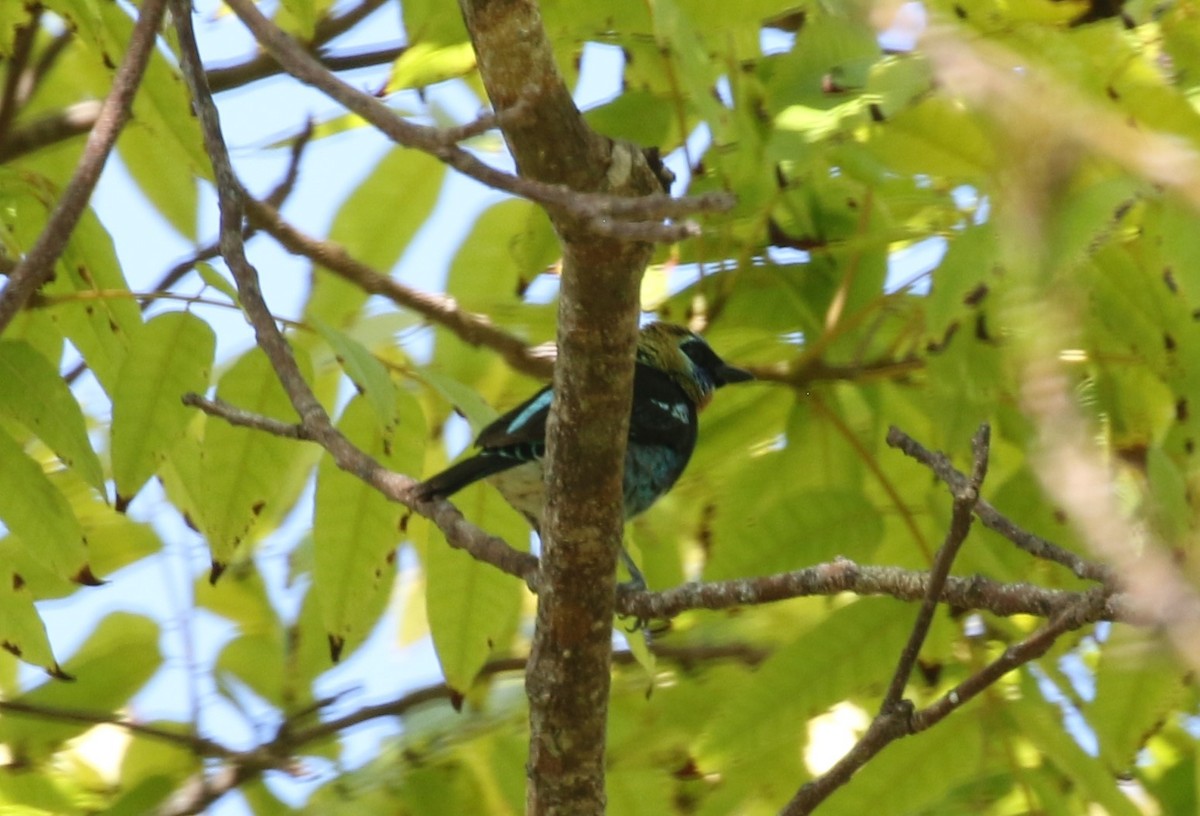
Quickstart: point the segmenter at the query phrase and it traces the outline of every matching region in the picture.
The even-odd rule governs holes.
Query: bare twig
[[[43,9],[39,3],[28,6],[29,20],[16,28],[10,54],[6,61],[4,83],[0,96],[0,145],[4,144],[23,97],[27,96],[27,91],[22,93],[22,86],[28,84],[31,78],[26,69],[38,34]]]
[[[13,272],[0,296],[0,335],[31,296],[49,277],[89,199],[119,133],[129,117],[134,97],[153,49],[166,0],[146,0],[142,7],[130,38],[128,49],[114,75],[113,84],[87,140],[80,161],[58,204],[35,243]]]
[[[886,596],[905,601],[917,601],[928,595],[929,573],[891,566],[860,565],[847,559],[839,558],[833,561],[775,575],[714,582],[688,584],[660,592],[634,591],[623,587],[618,593],[617,610],[619,614],[645,620],[668,619],[692,609],[722,610],[764,604],[802,597],[831,596],[847,591],[860,596]],[[1050,617],[1079,600],[1081,593],[1045,588],[1025,583],[1003,583],[979,576],[969,578],[949,576],[938,597],[940,601],[957,609],[985,611],[1000,616],[1023,614]],[[1148,621],[1133,614],[1122,595],[1111,597],[1100,618],[1145,626]]]
[[[520,177],[493,168],[461,148],[438,129],[415,125],[400,118],[379,100],[357,90],[334,75],[257,10],[251,0],[231,0],[228,4],[251,31],[260,44],[294,77],[317,88],[362,117],[399,144],[423,150],[465,174],[489,186],[518,195],[571,215],[583,222],[595,225],[608,219],[639,220],[646,222],[630,229],[639,235],[619,235],[630,240],[678,240],[678,230],[653,222],[665,218],[678,218],[699,212],[723,211],[732,207],[734,200],[730,194],[717,193],[679,199],[664,195],[625,197],[572,191],[562,186]]]
[[[720,610],[812,596],[831,596],[848,591],[861,596],[888,596],[904,601],[914,601],[930,596],[931,574],[897,567],[861,565],[842,557],[833,561],[775,575],[724,581],[688,584],[661,592],[635,591],[623,586],[617,593],[617,613],[645,620],[668,619],[693,609]],[[937,600],[958,609],[977,609],[1001,616],[1024,614],[1048,618],[1080,600],[1081,594],[1022,583],[1002,583],[978,575],[969,578],[949,576],[936,594]],[[537,557],[517,551],[465,522],[451,503],[442,501],[420,505],[401,499],[439,524],[453,546],[463,549],[476,558],[528,582],[537,569]],[[243,410],[217,399],[188,394],[182,401],[224,421],[285,438],[317,441],[302,424],[288,423]],[[1147,624],[1129,609],[1122,595],[1111,596],[1098,619],[1142,625]]]
[[[1035,557],[1051,561],[1067,567],[1078,577],[1103,583],[1111,580],[1111,572],[1107,566],[1081,557],[1018,526],[981,497],[975,505],[975,514],[985,526],[1005,537],[1019,548]],[[887,441],[890,446],[897,448],[908,456],[925,465],[955,493],[967,486],[967,477],[956,469],[944,454],[929,451],[902,431],[893,427],[889,431]]]
[[[802,389],[821,382],[838,381],[848,381],[863,383],[880,379],[901,379],[914,372],[922,370],[926,364],[924,359],[916,356],[886,357],[862,362],[842,365],[827,363],[819,357],[806,355],[799,361],[790,363],[784,362],[766,365],[744,366],[752,372],[757,380],[782,383]]]
[[[245,411],[222,400],[207,398],[194,393],[188,393],[182,396],[182,402],[186,405],[198,408],[207,414],[221,418],[231,425],[260,431],[282,438],[307,441],[316,441],[312,434],[301,424],[285,422],[261,415]]]
[[[39,149],[91,131],[98,122],[103,103],[93,100],[85,100],[37,118],[21,126],[12,128],[0,145],[0,163],[5,163]]]
[[[990,426],[982,424],[972,440],[973,466],[971,480],[960,490],[955,490],[951,522],[943,544],[938,552],[930,572],[927,590],[909,638],[903,650],[881,704],[880,714],[890,714],[900,706],[906,686],[932,622],[935,610],[953,563],[970,530],[974,510],[987,468],[989,454]]]
[[[213,68],[206,72],[212,93],[220,93],[281,72],[281,66],[268,54],[259,54],[241,63]],[[307,47],[315,53],[320,47],[349,30],[383,6],[387,0],[364,0],[357,5],[336,17],[324,17],[314,26],[313,38]],[[342,70],[380,64],[376,62],[362,62],[362,55],[349,55],[342,57],[325,55],[317,57],[332,70]],[[403,51],[403,46],[392,49],[377,49],[373,52],[380,61],[391,62]]]
[[[226,793],[272,768],[286,768],[292,764],[292,757],[302,749],[342,733],[353,727],[378,719],[404,716],[414,709],[435,702],[456,699],[460,693],[444,683],[436,683],[412,691],[394,700],[365,706],[336,718],[307,726],[298,724],[312,712],[297,713],[282,723],[273,739],[249,751],[229,752],[224,765],[211,775],[198,774],[182,786],[158,812],[158,816],[184,816],[199,813]],[[767,657],[765,650],[741,643],[711,646],[670,646],[651,644],[651,650],[658,658],[673,661],[685,666],[731,660],[754,666]],[[505,658],[490,661],[482,667],[478,675],[480,680],[500,674],[524,671],[527,661],[523,658]],[[628,650],[613,654],[614,663],[627,666],[636,663],[636,657]]]
[[[42,720],[90,725],[114,725],[138,735],[173,744],[185,748],[197,757],[235,758],[238,753],[218,743],[203,737],[181,731],[174,731],[156,726],[148,725],[116,716],[110,713],[67,709],[24,702],[19,700],[0,700],[0,712],[13,717],[25,716]]]
[[[1009,672],[1045,654],[1061,635],[1098,620],[1107,604],[1109,589],[1098,587],[1077,598],[1075,602],[1058,612],[1050,621],[1027,638],[1007,648],[1004,653],[925,709],[915,712],[902,706],[877,716],[854,747],[826,773],[804,784],[781,812],[782,816],[804,816],[811,813],[836,790],[850,781],[851,777],[872,758],[896,739],[930,728]]]
[[[265,199],[273,207],[280,208],[293,191],[298,180],[300,163],[305,149],[310,143],[313,132],[312,121],[307,121],[303,129],[298,133],[291,146],[288,166],[283,177]],[[221,255],[219,238],[172,266],[153,287],[152,292],[161,292],[173,286],[199,263],[217,258]],[[248,223],[244,226],[243,235],[245,239],[252,237],[257,230],[254,226]],[[143,308],[148,301],[142,301]]]
[[[447,500],[417,501],[412,497],[410,488],[416,484],[413,479],[385,470],[364,453],[352,448],[349,452],[343,451],[341,461],[335,454],[335,461],[342,467],[370,484],[390,499],[403,503],[434,522],[442,532],[450,546],[465,551],[474,558],[522,580],[536,592],[539,561],[536,556],[515,549],[499,538],[488,534],[466,521],[458,510]],[[187,394],[182,398],[185,403],[238,426],[250,428],[286,438],[312,441],[322,445],[325,437],[309,423],[288,423],[241,410],[222,401],[210,399],[194,394]]]
[[[269,764],[264,766],[254,758],[247,757],[236,762],[232,762],[211,772],[206,770],[198,772],[191,777],[155,812],[157,816],[189,816],[206,812],[207,808],[227,793],[260,775],[264,771],[276,766]]]
[[[553,360],[537,354],[522,340],[493,324],[487,316],[462,310],[452,298],[440,294],[423,292],[409,287],[355,259],[336,243],[316,239],[305,234],[284,219],[276,208],[267,203],[248,198],[246,204],[252,223],[272,236],[289,251],[303,256],[358,286],[365,292],[390,298],[397,306],[408,309],[451,331],[464,342],[496,351],[512,368],[535,377],[548,378],[552,372]]]

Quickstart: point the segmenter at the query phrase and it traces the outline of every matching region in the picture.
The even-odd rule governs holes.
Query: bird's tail
[[[417,497],[424,500],[449,497],[468,485],[513,466],[513,461],[502,456],[490,456],[483,453],[458,463],[426,480],[415,488]]]

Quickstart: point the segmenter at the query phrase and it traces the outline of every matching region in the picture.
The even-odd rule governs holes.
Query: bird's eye
[[[680,346],[681,351],[695,364],[702,369],[712,371],[722,366],[722,361],[704,341],[693,337],[684,340]]]

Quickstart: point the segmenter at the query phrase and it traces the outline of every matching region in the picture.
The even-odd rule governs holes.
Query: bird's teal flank
[[[645,511],[674,485],[689,461],[697,439],[698,414],[720,386],[752,379],[750,373],[726,364],[699,335],[677,325],[654,322],[641,329],[636,355],[632,404],[623,483],[624,513],[627,520]],[[546,424],[553,392],[549,385],[484,428],[475,442],[480,452],[421,483],[417,494],[424,498],[445,497],[478,480],[487,478],[536,529],[540,527],[544,498],[543,470]]]

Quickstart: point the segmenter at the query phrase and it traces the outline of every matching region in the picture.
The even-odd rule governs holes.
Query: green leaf
[[[735,682],[728,682],[712,716],[702,733],[698,758],[702,766],[745,762],[749,757],[780,748],[785,740],[795,750],[798,734],[808,719],[847,697],[884,684],[912,625],[913,614],[905,614],[908,606],[889,599],[863,599],[827,612],[807,601],[807,621],[787,620],[792,629],[806,629],[772,654],[753,674],[744,675]],[[820,661],[813,660],[813,655],[823,655]]]
[[[81,575],[89,564],[83,532],[68,502],[47,477],[39,464],[29,457],[9,434],[0,427],[0,474],[0,519],[20,541],[36,561],[60,577],[71,580]]]
[[[421,379],[464,415],[476,433],[496,418],[498,411],[484,401],[477,391],[449,377],[443,375],[430,368],[423,370],[420,374]]]
[[[317,318],[313,318],[312,322],[317,331],[326,339],[346,373],[361,394],[366,396],[377,415],[380,425],[388,429],[395,418],[395,411],[397,390],[386,367],[362,344],[345,334],[325,324]]]
[[[997,162],[995,149],[986,130],[977,118],[952,101],[939,96],[932,96],[899,112],[887,122],[887,128],[880,128],[868,144],[869,150],[896,172],[926,174],[938,178],[949,178],[963,184],[981,181]]]
[[[326,455],[318,468],[312,536],[315,550],[314,587],[332,654],[338,659],[346,656],[362,642],[385,608],[395,576],[395,554],[400,536],[399,521],[404,509],[355,476],[341,470]],[[423,459],[424,418],[419,406],[408,394],[402,394],[386,425],[382,427],[367,399],[356,397],[347,405],[337,426],[348,439],[386,466],[400,472],[417,472]]]
[[[10,569],[0,572],[0,646],[30,664],[42,667],[52,676],[61,673],[58,664],[54,657],[44,625],[34,605],[34,597],[20,575]]]
[[[513,305],[530,282],[558,260],[561,250],[548,218],[542,208],[528,201],[508,200],[492,206],[481,215],[469,236],[453,259],[446,285],[447,291],[454,295],[460,306],[469,310],[486,311]]]
[[[445,164],[423,152],[397,147],[386,154],[340,207],[331,227],[329,239],[339,244],[353,257],[385,276],[400,258],[419,229],[424,225],[441,193],[445,176]],[[306,318],[317,318],[334,327],[346,326],[366,302],[367,294],[358,286],[318,268],[314,270],[313,286],[305,311]]]
[[[15,816],[41,816],[52,813],[61,814],[72,814],[77,812],[73,801],[61,779],[54,778],[38,769],[6,767],[0,771],[0,803],[12,803],[4,809]]]
[[[285,703],[284,689],[285,679],[285,652],[282,629],[272,632],[244,634],[226,644],[218,656],[215,667],[219,688],[227,699],[238,700],[224,675],[231,675],[272,706],[282,707]]]
[[[229,298],[232,303],[240,305],[240,298],[235,286],[215,269],[211,264],[203,262],[197,262],[194,268],[206,285],[215,289]]]
[[[215,350],[215,334],[205,322],[188,312],[170,312],[156,316],[146,324],[136,338],[120,370],[113,393],[112,442],[112,468],[119,498],[130,500],[158,468],[168,452],[182,436],[193,412],[181,402],[183,395],[189,393],[203,394],[208,387]]]
[[[515,631],[524,590],[520,581],[445,544],[439,532],[429,524],[420,523],[427,532],[424,557],[427,578],[426,607],[432,638],[447,684],[463,694],[470,689],[478,672],[491,655],[504,653]],[[519,549],[526,549],[530,531],[527,523],[503,501],[498,492],[488,484],[476,484],[455,495],[455,503],[468,518]]]
[[[260,431],[232,425],[212,416],[206,420],[200,471],[187,477],[198,480],[187,485],[201,529],[207,537],[215,565],[224,565],[233,560],[256,535],[265,532],[289,511],[319,450],[295,440],[282,439]],[[266,356],[256,348],[242,356],[218,383],[217,398],[244,410],[288,422],[296,422],[296,415]],[[303,354],[297,354],[297,361],[307,378],[309,366]]]
[[[159,214],[181,235],[188,239],[196,239],[199,198],[196,170],[187,150],[172,135],[165,133],[162,125],[135,119],[123,131],[117,146],[121,159],[140,189]]]
[[[822,489],[798,489],[785,479],[772,479],[768,474],[786,470],[781,464],[792,459],[779,455],[767,455],[758,460],[743,474],[737,488],[720,505],[713,528],[713,547],[705,574],[710,579],[748,577],[793,569],[828,560],[840,554],[853,553],[857,556],[872,552],[882,538],[883,526],[879,514],[871,510],[871,501],[862,493],[854,490]]]
[[[63,303],[49,309],[51,316],[63,333],[79,351],[104,389],[111,394],[119,370],[131,340],[142,324],[141,312],[133,299],[127,295],[128,287],[116,258],[111,238],[90,207],[82,215],[57,266],[57,274],[41,290],[44,294],[62,299]]]
[[[0,341],[0,412],[18,420],[50,447],[64,463],[77,469],[81,476],[102,496],[106,491],[104,477],[99,460],[92,448],[87,434],[86,421],[77,401],[53,364],[25,341]]]
[[[1117,773],[1132,770],[1138,762],[1137,754],[1180,706],[1185,699],[1184,672],[1161,643],[1143,633],[1124,627],[1114,627],[1102,647],[1100,663],[1095,675],[1096,688],[1094,697],[1085,708],[1085,714],[1096,735],[1103,755]]]
[[[416,43],[407,48],[395,62],[388,85],[389,92],[412,88],[424,88],[430,85],[463,76],[474,70],[476,66],[475,51],[470,42],[465,41],[443,46],[430,43]]]
[[[719,101],[714,91],[721,66],[708,58],[709,49],[701,38],[692,18],[684,8],[673,0],[652,0],[648,4],[656,42],[664,58],[674,62],[675,66],[664,66],[665,70],[674,75],[681,86],[678,90],[695,113],[710,125],[718,142],[724,142],[728,137],[726,124],[730,117],[729,112]]]
[[[20,702],[44,708],[84,709],[92,713],[117,712],[151,678],[162,662],[158,647],[159,629],[155,622],[146,617],[124,612],[114,612],[100,621],[79,650],[63,664],[63,670],[76,681],[51,680],[16,698]],[[63,742],[91,727],[89,723],[76,723],[8,713],[0,721],[0,743],[6,744],[15,755],[36,759],[45,756]]]

